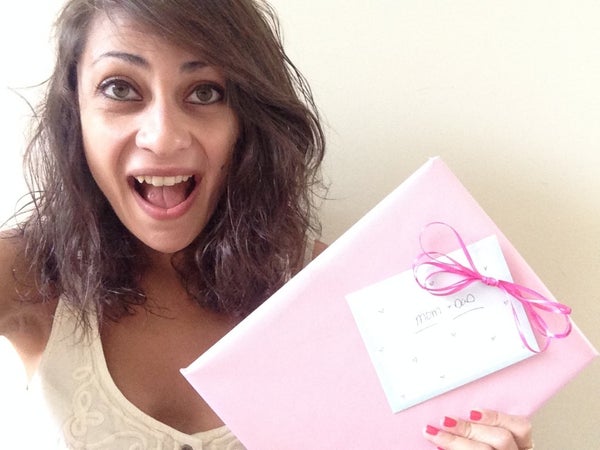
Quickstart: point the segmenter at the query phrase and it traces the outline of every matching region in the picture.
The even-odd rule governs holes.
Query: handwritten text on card
[[[393,412],[397,412],[498,370],[531,356],[532,352],[525,348],[519,334],[513,313],[513,305],[522,323],[529,324],[520,304],[500,290],[477,283],[454,295],[445,297],[433,296],[416,284],[412,269],[348,295],[347,300]],[[492,235],[468,247],[476,262],[490,276],[510,280],[511,276],[496,238]],[[535,343],[530,326],[525,326],[526,337]],[[460,258],[459,254],[451,253],[451,257]]]

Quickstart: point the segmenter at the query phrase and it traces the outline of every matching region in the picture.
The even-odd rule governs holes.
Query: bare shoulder
[[[319,254],[323,252],[328,246],[327,244],[319,240],[315,240],[314,243],[312,251],[312,259],[316,258]]]
[[[35,294],[29,294],[27,300],[23,299],[21,294],[22,286],[33,285],[27,281],[26,276],[20,268],[26,267],[23,260],[23,242],[17,233],[3,230],[0,234],[0,334],[7,337],[21,356],[25,364],[29,366],[31,361],[36,360],[42,353],[48,338],[56,302],[42,302],[35,298]]]

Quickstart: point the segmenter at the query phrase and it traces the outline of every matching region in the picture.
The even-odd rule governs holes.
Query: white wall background
[[[546,283],[556,297],[574,308],[573,318],[596,347],[600,347],[600,288],[600,61],[600,2],[593,0],[450,0],[271,0],[280,15],[288,52],[310,81],[328,127],[329,149],[325,170],[331,183],[330,200],[323,205],[324,239],[331,242],[432,155],[441,155]],[[4,70],[0,71],[0,124],[4,145],[0,167],[3,194],[0,199],[0,219],[8,217],[22,188],[20,170],[20,156],[26,107],[5,88],[36,84],[46,77],[50,69],[49,25],[60,0],[23,0],[12,3],[1,17],[0,42]],[[537,448],[545,450],[596,449],[600,440],[600,364],[596,361],[539,411],[534,420]]]
[[[38,86],[47,79],[50,73],[54,56],[51,44],[51,27],[62,0],[47,0],[41,1],[27,0],[6,4],[0,17],[0,55],[2,55],[2,68],[0,72],[0,134],[2,138],[2,151],[0,155],[0,184],[2,191],[0,198],[0,223],[4,222],[15,210],[16,202],[26,191],[22,173],[21,157],[23,153],[26,133],[32,113],[24,98],[34,106],[41,90]]]
[[[14,212],[17,201],[27,192],[22,174],[21,157],[24,149],[25,135],[31,112],[20,94],[34,104],[41,90],[29,87],[39,84],[48,77],[52,66],[53,51],[49,41],[51,25],[62,0],[22,0],[4,4],[0,20],[0,53],[2,60],[0,75],[0,135],[2,139],[0,158],[0,223],[4,223]],[[45,436],[44,426],[46,421],[38,420],[39,411],[32,411],[25,395],[26,378],[15,351],[4,338],[0,338],[0,448],[47,449],[49,443]],[[34,428],[27,424],[35,424]]]

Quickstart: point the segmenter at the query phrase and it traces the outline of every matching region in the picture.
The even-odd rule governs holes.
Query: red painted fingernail
[[[481,420],[483,415],[482,414],[481,412],[476,410],[472,410],[470,413],[470,419],[476,421],[477,421]]]
[[[454,427],[457,425],[457,421],[455,419],[446,416],[444,419],[443,424],[446,427]]]
[[[430,425],[427,425],[425,430],[427,434],[434,436],[437,435],[440,430],[437,428]]]

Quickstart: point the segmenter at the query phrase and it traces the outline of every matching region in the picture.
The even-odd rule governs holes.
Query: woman
[[[178,373],[284,283],[302,266],[308,236],[316,230],[312,202],[324,149],[323,135],[307,84],[286,57],[279,40],[274,17],[266,5],[248,0],[213,1],[69,0],[59,18],[57,62],[27,156],[32,186],[32,212],[19,229],[5,235],[1,242],[0,332],[11,339],[31,373],[36,374],[64,446],[75,448],[244,448]],[[426,426],[424,436],[436,445],[448,449],[520,449],[532,446],[529,421],[490,411],[475,412],[470,422],[446,417],[442,427]]]

